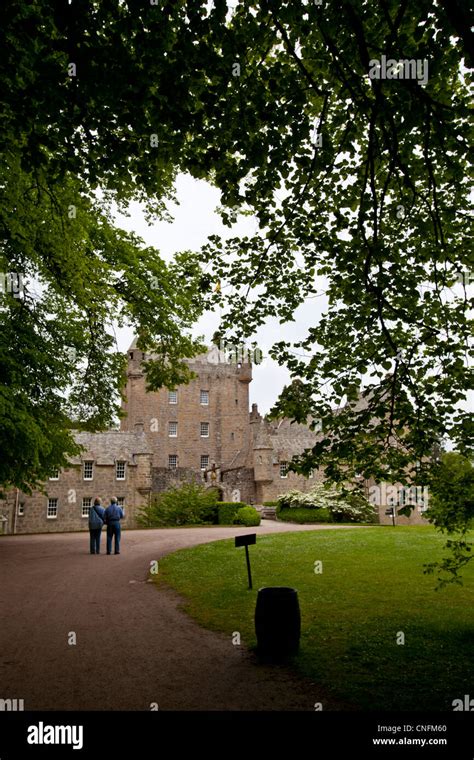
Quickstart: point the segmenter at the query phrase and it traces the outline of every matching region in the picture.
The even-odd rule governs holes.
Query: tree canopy
[[[270,316],[289,322],[304,299],[320,295],[323,281],[330,304],[324,316],[293,346],[277,339],[271,354],[300,380],[295,399],[291,385],[274,410],[297,419],[320,418],[325,433],[319,444],[296,465],[305,473],[318,464],[336,482],[358,472],[369,478],[425,483],[434,446],[447,436],[464,455],[472,451],[472,416],[462,403],[473,383],[468,358],[472,356],[469,282],[474,269],[468,212],[470,191],[469,104],[473,66],[472,19],[463,0],[347,0],[337,3],[298,0],[226,3],[102,0],[7,2],[0,9],[3,54],[0,69],[5,86],[1,104],[4,170],[3,255],[20,272],[32,262],[51,284],[54,302],[41,301],[44,318],[52,312],[57,345],[31,371],[42,387],[66,372],[59,346],[66,343],[93,357],[101,377],[91,379],[98,393],[101,382],[119,386],[120,361],[110,353],[102,317],[98,331],[84,330],[88,306],[105,294],[134,316],[143,345],[167,344],[173,364],[196,348],[184,331],[202,307],[221,303],[225,311],[220,331],[228,337],[249,337]],[[151,214],[162,215],[178,170],[209,180],[221,190],[221,217],[230,227],[242,212],[254,214],[259,226],[255,237],[212,238],[198,255],[187,255],[170,269],[159,262],[158,255],[113,228],[93,193],[98,190],[121,203],[140,198]],[[2,332],[2,351],[21,363],[40,331],[32,303],[10,299]],[[24,345],[5,343],[16,318],[31,329]],[[87,205],[83,223],[68,218],[68,207]],[[18,228],[14,200],[20,197],[26,220]],[[22,398],[27,416],[34,415],[28,390]],[[107,410],[96,407],[91,419],[104,422]],[[128,267],[128,285],[118,283],[121,267]],[[174,276],[189,284],[187,289],[174,291]],[[103,283],[115,270],[115,284],[104,290]],[[362,381],[367,391],[364,402],[357,399]],[[151,276],[159,277],[160,289],[150,288]],[[89,292],[80,290],[86,272]],[[207,271],[199,274],[199,258]]]

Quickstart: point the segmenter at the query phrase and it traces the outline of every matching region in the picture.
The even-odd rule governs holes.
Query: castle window
[[[92,480],[93,478],[93,461],[84,461],[83,464],[83,479],[86,480]]]
[[[49,519],[53,519],[57,518],[58,510],[58,499],[56,498],[50,498],[48,499],[47,508],[47,518]]]
[[[169,461],[168,466],[170,470],[172,470],[177,469],[178,465],[178,456],[176,455],[169,455]]]
[[[126,465],[125,461],[117,461],[116,464],[116,479],[119,480],[125,480],[125,471]]]
[[[286,462],[280,462],[279,469],[280,474],[280,478],[287,478],[288,476],[288,463]]]
[[[235,404],[237,407],[238,403],[238,398],[236,398],[235,400]]]
[[[90,511],[92,504],[92,498],[90,497],[83,497],[82,502],[82,517],[84,518],[88,518],[90,513]]]
[[[122,508],[124,508],[125,504],[125,497],[117,497],[117,505]]]
[[[234,432],[231,432],[230,436],[232,441],[233,439],[234,441]]]
[[[59,480],[59,469],[54,469],[49,477],[50,482],[51,481],[54,481]]]
[[[209,405],[209,391],[207,390],[201,390],[200,393],[200,404],[203,405]]]
[[[24,515],[24,509],[25,505],[24,502],[19,502],[18,507],[17,515],[22,516]]]
[[[200,425],[200,436],[203,437],[209,437],[209,423],[207,422],[201,422]]]
[[[314,470],[310,470],[309,475],[308,473],[308,478],[311,479],[315,478],[314,477]]]
[[[177,392],[178,391],[174,390],[172,391],[168,391],[168,400],[169,404],[177,404],[178,402],[178,397]]]
[[[133,351],[131,351],[129,355],[131,360],[133,360],[134,356]]]
[[[168,436],[171,437],[177,437],[178,433],[178,423],[175,421],[170,421],[168,427]]]
[[[209,455],[201,455],[200,460],[200,470],[204,470],[208,469],[209,465]]]

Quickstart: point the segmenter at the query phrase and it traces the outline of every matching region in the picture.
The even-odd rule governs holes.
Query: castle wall
[[[127,464],[126,480],[116,480],[115,465],[94,465],[93,480],[84,480],[81,465],[75,465],[60,472],[58,480],[51,480],[44,484],[44,493],[35,490],[31,495],[20,493],[19,505],[23,507],[24,514],[17,514],[15,533],[62,532],[88,530],[88,517],[82,517],[83,498],[91,498],[93,504],[94,497],[101,497],[103,507],[108,506],[111,497],[115,496],[124,502],[125,518],[122,523],[124,528],[136,528],[136,512],[148,502],[151,487],[150,464],[150,457],[146,455],[136,455],[136,464]],[[57,517],[47,517],[48,498],[58,498]]]
[[[291,490],[296,489],[305,493],[311,490],[317,482],[322,482],[324,478],[323,474],[315,469],[312,478],[308,477],[292,472],[287,472],[287,476],[284,478],[280,476],[280,463],[273,463],[271,471],[272,480],[263,482],[257,484],[257,497],[260,504],[269,501],[276,501],[279,496]]]
[[[248,365],[241,366],[223,361],[211,353],[189,361],[191,368],[200,376],[177,389],[177,403],[171,403],[166,387],[154,392],[146,392],[145,380],[140,367],[143,354],[136,349],[129,351],[129,368],[125,401],[122,408],[127,415],[121,422],[121,430],[133,431],[136,425],[142,425],[153,453],[153,466],[160,469],[169,467],[169,456],[178,456],[178,469],[201,470],[201,456],[209,456],[209,465],[215,462],[217,466],[230,467],[236,458],[249,450],[249,383],[252,375]],[[206,438],[202,434],[201,423],[209,423],[209,434]],[[209,404],[201,404],[201,391],[207,391]],[[177,436],[170,436],[170,423],[177,423]]]
[[[194,483],[203,484],[203,480],[202,473],[193,470],[189,468],[180,467],[174,471],[164,467],[153,467],[152,490],[154,494],[163,492],[173,487],[186,483]]]
[[[380,524],[387,525],[393,525],[393,520],[391,514],[385,514],[390,509],[395,509],[395,525],[428,525],[429,523],[424,514],[429,505],[429,498],[428,489],[418,488],[405,488],[402,484],[376,483],[372,481],[366,481],[365,488],[366,495],[369,501],[375,508],[378,514]],[[406,504],[413,506],[409,516],[399,514],[399,509]]]
[[[220,484],[223,489],[223,501],[242,501],[251,504],[257,503],[257,493],[254,476],[254,472],[253,468],[247,467],[243,467],[234,470],[230,470],[223,473],[223,482]]]

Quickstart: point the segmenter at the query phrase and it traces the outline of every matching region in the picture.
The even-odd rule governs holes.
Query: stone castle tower
[[[226,499],[231,497],[236,485],[229,482],[229,474],[237,469],[252,467],[251,455],[252,445],[249,417],[249,385],[252,379],[252,368],[249,363],[231,361],[217,346],[187,362],[197,377],[173,392],[165,388],[147,393],[142,363],[146,357],[133,342],[128,352],[127,382],[123,410],[126,415],[121,422],[121,430],[128,432],[144,432],[152,455],[153,479],[152,491],[159,493],[175,481],[213,479]],[[254,498],[253,489],[246,489],[247,498]]]

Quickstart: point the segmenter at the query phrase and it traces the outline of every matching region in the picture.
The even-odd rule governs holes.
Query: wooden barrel
[[[289,587],[267,587],[259,589],[255,613],[255,624],[258,655],[275,659],[281,659],[298,652],[301,629],[301,618],[297,591]]]

